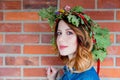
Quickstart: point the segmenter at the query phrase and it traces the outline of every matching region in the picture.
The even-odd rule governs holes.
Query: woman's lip
[[[60,46],[60,49],[63,49],[69,47],[67,46],[62,46],[64,45]]]

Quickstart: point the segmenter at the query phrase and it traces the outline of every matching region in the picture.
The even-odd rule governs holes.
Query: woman
[[[98,36],[100,36],[96,33],[102,30],[100,27],[99,29],[98,26],[99,25],[95,25],[91,18],[82,12],[82,8],[80,7],[75,7],[71,9],[69,6],[67,6],[63,9],[65,10],[59,10],[59,11],[54,13],[54,8],[50,8],[41,10],[40,13],[41,17],[45,18],[49,18],[48,19],[50,22],[50,24],[54,24],[52,22],[56,21],[54,29],[54,33],[55,41],[56,50],[60,57],[66,64],[64,67],[64,73],[60,80],[100,80],[98,75],[93,67],[94,60],[96,59],[95,54],[93,56],[92,51],[93,53],[100,50],[101,50],[107,48],[103,46],[102,45],[102,49],[101,48],[101,47],[97,45],[97,39],[95,38],[96,34]],[[58,70],[52,67],[49,67],[47,70],[47,76],[48,80],[56,80],[58,72]],[[108,34],[108,32],[107,30],[103,30],[104,31]],[[105,35],[103,34],[99,35],[101,36]],[[109,36],[107,38],[108,43],[109,42],[108,38]],[[45,12],[47,15],[47,16],[45,16]],[[96,26],[98,27],[96,29]],[[100,59],[102,58],[97,58]],[[98,43],[100,43],[99,41]],[[96,48],[97,46],[97,50]],[[49,17],[48,15],[49,14]]]

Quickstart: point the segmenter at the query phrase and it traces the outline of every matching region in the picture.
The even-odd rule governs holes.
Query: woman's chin
[[[59,54],[62,56],[67,56],[67,54],[61,53]]]

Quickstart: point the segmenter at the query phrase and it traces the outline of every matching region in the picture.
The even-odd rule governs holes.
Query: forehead
[[[70,29],[70,27],[62,20],[60,20],[58,24],[58,29]]]

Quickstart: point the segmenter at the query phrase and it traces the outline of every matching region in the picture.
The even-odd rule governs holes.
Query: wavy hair
[[[76,27],[70,23],[67,23],[69,22],[65,19],[66,20],[63,20],[75,33],[77,36],[77,41],[78,43],[77,50],[76,50],[74,55],[76,56],[74,57],[70,60],[69,61],[68,56],[61,56],[58,49],[57,44],[57,40],[56,42],[57,38],[57,33],[58,25],[60,20],[59,19],[55,26],[55,30],[54,34],[55,40],[55,45],[56,45],[55,47],[56,51],[59,55],[59,56],[67,65],[70,69],[73,68],[77,71],[75,72],[82,72],[90,68],[93,64],[93,59],[91,51],[92,49],[93,44],[91,38],[89,37],[89,33],[85,30],[84,25],[79,25],[79,27]]]

